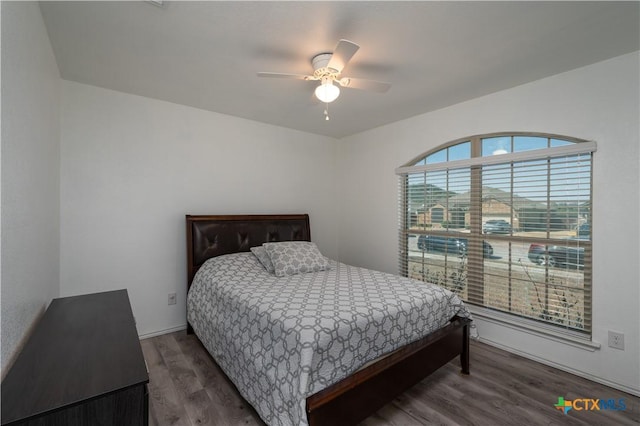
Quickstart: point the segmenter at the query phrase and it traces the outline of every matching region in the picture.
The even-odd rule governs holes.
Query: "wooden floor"
[[[630,395],[477,342],[471,342],[471,376],[459,375],[460,365],[458,360],[453,361],[400,396],[361,424],[365,425],[394,425],[399,426],[422,425],[633,425],[640,425],[640,399]],[[185,332],[175,332],[141,341],[150,376],[150,425],[264,425],[257,414],[239,395],[237,391],[213,361],[196,337]],[[567,416],[553,407],[561,396],[568,400],[587,398],[608,400],[624,398],[626,410],[570,411]]]

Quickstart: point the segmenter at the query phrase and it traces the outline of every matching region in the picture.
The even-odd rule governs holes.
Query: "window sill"
[[[593,352],[601,348],[601,344],[588,339],[583,334],[569,330],[563,331],[558,330],[551,326],[545,326],[533,321],[522,318],[515,318],[509,315],[480,307],[466,304],[473,317],[488,322],[496,324],[527,333],[536,336]]]

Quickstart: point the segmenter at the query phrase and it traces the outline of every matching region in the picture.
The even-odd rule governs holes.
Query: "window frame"
[[[513,164],[533,160],[548,160],[550,165],[552,159],[566,157],[573,155],[589,155],[589,192],[588,199],[589,221],[592,231],[593,227],[592,207],[593,203],[593,155],[597,147],[595,142],[568,136],[547,133],[525,132],[496,132],[457,139],[438,146],[417,156],[395,170],[400,179],[399,196],[399,251],[400,273],[409,276],[409,234],[416,234],[450,236],[463,235],[469,239],[469,247],[475,244],[475,256],[472,252],[466,259],[468,269],[475,271],[469,279],[476,279],[483,274],[483,247],[485,235],[482,231],[482,167],[503,164]],[[469,194],[471,209],[477,213],[470,213],[469,234],[460,234],[446,229],[442,231],[422,231],[411,230],[411,207],[408,193],[410,175],[429,172],[459,170],[469,167],[471,173]],[[510,312],[498,310],[496,315],[492,315],[492,308],[472,300],[466,300],[481,317],[512,325],[518,324],[578,342],[591,341],[592,333],[592,295],[593,242],[591,233],[588,240],[578,244],[585,249],[583,270],[584,320],[584,330],[578,330],[548,321],[536,320]],[[547,148],[526,150],[482,156],[482,141],[487,138],[510,137],[512,149],[516,137],[535,138],[543,138],[547,140]],[[470,159],[448,161],[448,150],[453,146],[469,143]],[[533,239],[527,236],[510,235],[491,235],[491,239],[500,240],[509,242],[509,248],[513,242],[532,243]],[[547,222],[546,237],[537,239],[548,244],[566,244],[566,240],[551,237],[549,223]],[[427,157],[445,151],[445,161],[429,163]],[[549,208],[545,216],[548,222],[551,213]],[[484,277],[479,287],[485,288]],[[547,188],[547,195],[552,191]],[[512,261],[508,262],[511,269]]]

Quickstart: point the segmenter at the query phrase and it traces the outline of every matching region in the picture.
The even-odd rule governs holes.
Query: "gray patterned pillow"
[[[286,241],[288,242],[268,243],[264,243],[263,245],[272,262],[275,269],[275,275],[280,277],[302,273],[320,271],[330,269],[330,265],[326,258],[319,251],[315,243],[303,241]]]
[[[274,274],[275,270],[274,266],[271,260],[264,247],[258,246],[249,248],[256,257],[268,272]]]

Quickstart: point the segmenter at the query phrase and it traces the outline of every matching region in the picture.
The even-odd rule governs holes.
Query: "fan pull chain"
[[[329,111],[329,105],[327,102],[326,105],[324,112],[325,117],[325,121],[328,121],[330,119],[328,109]]]

